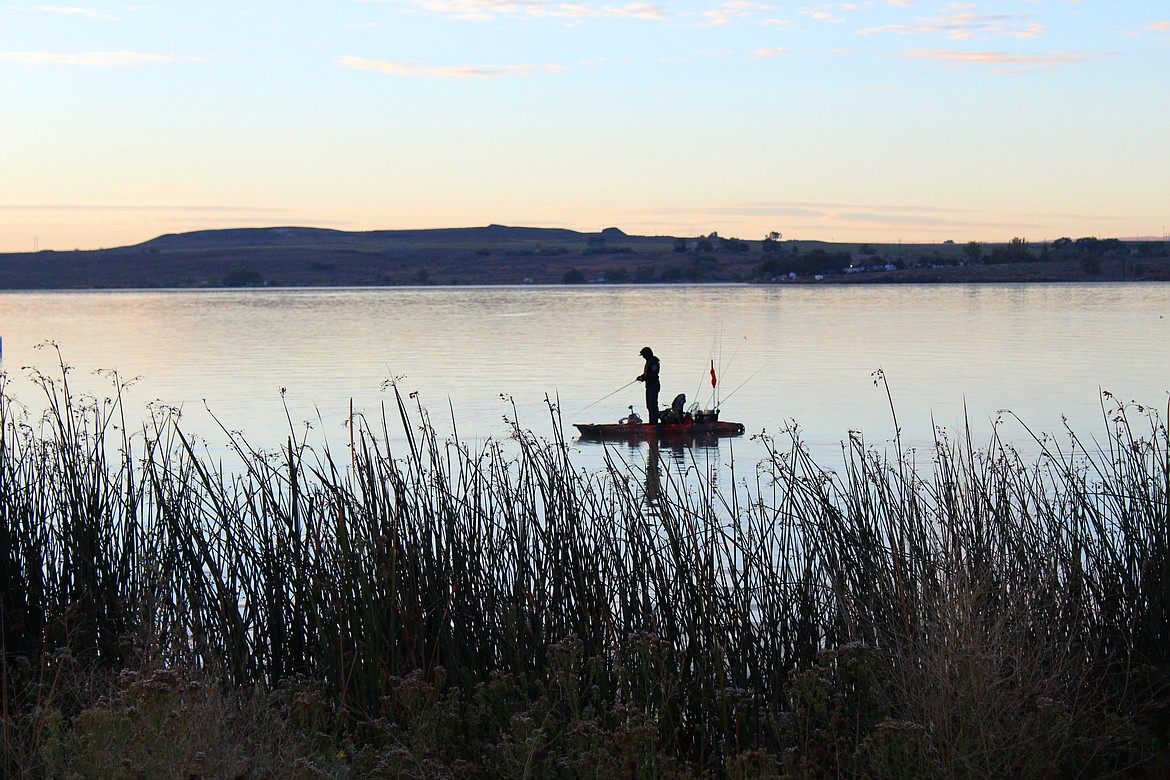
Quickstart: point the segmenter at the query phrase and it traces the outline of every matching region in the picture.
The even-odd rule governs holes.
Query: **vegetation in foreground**
[[[355,419],[350,447],[341,458],[294,429],[279,452],[260,452],[233,436],[243,467],[224,469],[161,407],[141,430],[126,431],[119,399],[74,398],[65,372],[42,380],[50,405],[43,420],[26,420],[0,384],[0,707],[5,777],[781,777],[810,778],[1161,777],[1169,770],[1170,574],[1167,513],[1170,464],[1166,427],[1156,412],[1119,405],[1108,410],[1105,440],[1086,449],[1078,438],[1044,439],[1045,457],[1029,464],[998,439],[984,447],[940,433],[929,465],[877,453],[854,434],[844,445],[840,473],[828,474],[810,460],[795,429],[768,444],[771,457],[747,480],[721,492],[672,472],[649,497],[645,477],[614,461],[604,474],[577,471],[554,414],[551,441],[517,430],[516,439],[472,451],[457,441],[439,442],[422,409],[392,409],[410,438],[402,452],[390,452],[389,420]]]

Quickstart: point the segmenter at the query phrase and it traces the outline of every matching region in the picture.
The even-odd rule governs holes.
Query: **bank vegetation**
[[[1170,768],[1170,580],[1167,430],[1159,412],[1105,401],[1103,430],[1091,439],[1038,435],[1044,456],[1026,462],[1009,444],[939,433],[933,453],[916,456],[849,434],[834,472],[813,463],[794,428],[768,441],[769,458],[718,489],[676,464],[655,480],[615,458],[601,473],[576,469],[553,405],[547,437],[516,429],[514,439],[477,447],[438,438],[422,409],[397,396],[381,419],[354,418],[351,437],[339,449],[291,426],[284,446],[264,451],[231,434],[236,460],[227,465],[184,431],[176,412],[158,406],[146,424],[128,424],[114,377],[110,399],[75,396],[64,372],[41,379],[49,412],[33,420],[0,391],[0,734],[7,777],[787,777],[814,778],[1159,777]]]

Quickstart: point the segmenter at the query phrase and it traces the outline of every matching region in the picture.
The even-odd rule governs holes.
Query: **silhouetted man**
[[[645,360],[644,372],[636,379],[645,383],[648,420],[649,424],[659,424],[659,412],[658,397],[660,389],[660,360],[654,354],[650,347],[645,347],[640,350],[640,354]]]

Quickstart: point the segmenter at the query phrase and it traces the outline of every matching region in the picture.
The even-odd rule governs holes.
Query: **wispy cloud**
[[[815,21],[838,24],[845,21],[843,14],[864,10],[875,3],[871,0],[864,2],[849,2],[824,4],[803,8],[799,14]]]
[[[808,201],[757,201],[694,207],[677,207],[643,210],[643,213],[653,213],[661,215],[673,215],[702,214],[728,216],[815,217],[825,218],[836,215],[864,213],[871,216],[880,214],[885,219],[893,219],[936,222],[945,222],[960,216],[969,216],[976,213],[965,209],[952,209],[926,205],[886,205]]]
[[[198,57],[166,55],[126,51],[110,52],[59,53],[51,52],[0,52],[0,61],[28,66],[54,66],[100,68],[120,68],[159,63],[188,62],[203,62],[203,58]]]
[[[597,5],[590,3],[561,3],[544,0],[397,0],[397,4],[406,5],[419,11],[473,21],[489,21],[501,17],[524,16],[538,18],[542,17],[575,20],[595,18],[626,18],[659,20],[667,18],[671,14],[664,6],[654,3],[636,2],[619,5]],[[358,0],[362,2],[384,2],[387,0]]]
[[[851,233],[863,232],[871,236],[907,237],[928,236],[935,241],[938,236],[974,234],[996,235],[1035,229],[1054,215],[1019,215],[1020,219],[1009,221],[998,220],[985,213],[973,210],[942,208],[926,205],[871,204],[796,201],[792,202],[752,202],[634,210],[615,216],[619,221],[664,225],[675,233],[705,233],[715,226],[733,233],[782,228],[786,237],[798,237],[804,234],[830,236],[836,231]]]
[[[838,16],[831,11],[823,9],[812,9],[810,10],[802,11],[802,14],[815,21],[839,24],[845,20]]]
[[[544,9],[530,11],[531,15],[536,16],[545,15],[556,18],[584,19],[589,18],[628,18],[658,20],[666,19],[668,12],[661,6],[648,3],[631,3],[621,6],[605,6],[597,8],[585,3],[563,3]]]
[[[198,212],[221,213],[262,213],[283,212],[287,209],[265,207],[222,205],[170,205],[148,204],[40,204],[0,204],[0,212]]]
[[[721,8],[704,12],[702,16],[706,19],[704,26],[719,26],[729,24],[734,21],[749,18],[760,12],[773,10],[774,6],[741,0],[733,0],[725,2]]]
[[[1166,34],[1170,34],[1170,20],[1166,21],[1157,21],[1147,24],[1143,29],[1148,32]]]
[[[1055,51],[1035,54],[999,52],[983,52],[935,49],[931,50],[915,50],[902,52],[900,56],[908,58],[957,66],[983,67],[993,72],[1012,73],[1050,70],[1078,65],[1093,60],[1116,55],[1108,52]]]
[[[81,16],[97,20],[106,21],[119,21],[119,18],[110,14],[92,9],[79,7],[65,6],[35,6],[28,9],[32,11],[64,15]]]
[[[343,56],[337,60],[337,64],[344,68],[362,71],[372,71],[389,75],[434,79],[485,79],[529,76],[539,72],[550,73],[564,72],[568,68],[558,65],[537,66],[531,65],[480,66],[434,66],[412,61],[397,61],[372,59],[350,56]]]
[[[893,33],[905,35],[920,34],[935,34],[958,40],[985,37],[1009,37],[1021,39],[1039,38],[1045,31],[1043,25],[1036,22],[1033,16],[1024,14],[979,14],[974,11],[974,5],[953,4],[940,16],[922,18],[911,24],[901,25],[887,25],[859,30],[858,35],[869,35],[883,33]]]
[[[754,59],[765,59],[783,55],[787,53],[787,50],[783,48],[768,48],[754,50],[751,57]]]

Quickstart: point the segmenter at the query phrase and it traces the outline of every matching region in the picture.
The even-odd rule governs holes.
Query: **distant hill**
[[[356,232],[294,226],[213,230],[164,235],[134,246],[103,250],[0,254],[0,289],[159,288],[286,286],[348,286],[620,283],[839,282],[1087,281],[1125,279],[1170,279],[1170,259],[1165,242],[1121,242],[1114,239],[1065,239],[1039,247],[1014,242],[1000,245],[917,244],[835,244],[811,241],[629,235],[614,226],[592,234],[564,229],[489,225],[484,227]]]
[[[317,228],[289,227],[245,228],[210,230],[164,235],[130,248],[169,250],[218,249],[249,247],[328,245],[373,246],[384,247],[388,245],[422,242],[449,243],[515,241],[586,241],[586,234],[566,229],[513,227],[490,225],[485,227],[406,230],[363,231],[356,232]],[[619,229],[616,234],[624,236]]]

